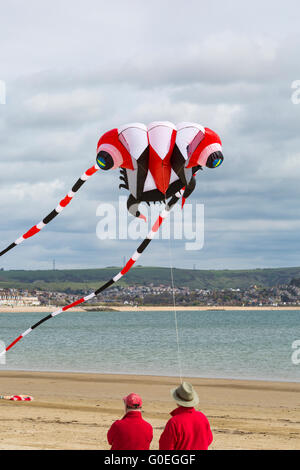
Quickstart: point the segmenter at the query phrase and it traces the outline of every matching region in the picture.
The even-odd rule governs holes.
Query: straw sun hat
[[[176,403],[181,406],[186,407],[192,407],[196,406],[199,402],[199,398],[193,387],[190,383],[186,382],[182,382],[180,386],[175,389],[171,389],[171,394]]]

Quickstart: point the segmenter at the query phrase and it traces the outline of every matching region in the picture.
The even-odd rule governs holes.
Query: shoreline
[[[148,377],[152,378],[156,377],[158,379],[173,379],[175,375],[158,375],[154,373],[143,373],[137,372],[134,374],[127,372],[122,373],[104,372],[97,372],[89,370],[85,371],[79,370],[68,370],[60,369],[62,370],[32,369],[6,369],[2,370],[0,369],[0,380],[1,378],[1,374],[9,373],[34,374],[58,374],[90,376],[112,376],[131,377],[133,376],[147,379]],[[300,381],[285,379],[276,378],[242,377],[203,376],[185,375],[186,380],[215,381],[244,382],[251,383],[274,384],[278,384],[300,385]]]
[[[163,383],[172,385],[180,381],[179,376],[170,375],[170,376],[163,375],[119,373],[109,373],[62,371],[4,370],[0,370],[0,382],[5,378],[21,378],[30,379],[35,378],[39,380],[50,379],[77,381],[78,380],[90,382],[97,382],[133,383],[140,382]],[[300,382],[274,380],[260,379],[219,378],[207,377],[184,376],[182,380],[189,379],[197,386],[209,386],[218,387],[229,386],[235,388],[249,388],[261,390],[274,389],[285,391],[295,391],[300,392]]]
[[[300,306],[258,306],[260,307],[239,306],[176,306],[176,311],[263,311],[267,310],[269,311],[300,310]],[[93,311],[97,312],[106,311],[114,312],[112,311],[128,312],[132,311],[136,312],[151,311],[171,311],[175,308],[172,306],[137,306],[139,307],[131,306],[109,306],[105,305],[101,306],[95,306],[95,310],[92,310],[92,306],[87,305],[85,308],[81,307],[76,307],[72,309],[72,311],[81,312]],[[0,313],[50,313],[61,307],[49,306],[25,306],[20,307],[0,306]]]
[[[143,417],[153,425],[154,435],[151,450],[157,449],[159,437],[169,417],[169,413],[176,407],[170,395],[170,390],[181,382],[178,377],[124,375],[118,374],[37,372],[0,371],[1,394],[28,394],[34,397],[34,402],[0,402],[0,418],[2,425],[0,449],[110,449],[105,436],[113,421],[122,417],[123,413],[122,397],[132,392],[140,394],[144,400]],[[211,449],[300,449],[300,431],[299,427],[300,415],[299,401],[300,383],[198,378],[190,378],[186,379],[192,383],[200,397],[199,409],[206,414],[210,422],[214,437]]]

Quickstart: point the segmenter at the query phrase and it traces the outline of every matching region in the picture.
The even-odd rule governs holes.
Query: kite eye
[[[100,151],[97,156],[96,160],[99,167],[100,168],[104,170],[108,170],[112,168],[114,166],[114,162],[113,159],[109,153],[105,151]]]
[[[215,152],[214,152],[209,156],[207,160],[206,165],[209,168],[216,168],[222,164],[224,158],[222,153],[221,151],[217,151]]]

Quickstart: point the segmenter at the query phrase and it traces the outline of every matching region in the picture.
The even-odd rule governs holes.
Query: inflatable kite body
[[[139,204],[144,201],[148,203],[159,201],[164,201],[165,205],[147,236],[141,243],[122,269],[113,277],[93,292],[51,313],[33,325],[16,338],[4,351],[0,352],[0,356],[4,354],[32,331],[46,321],[70,309],[94,298],[119,280],[131,269],[155,236],[161,224],[168,216],[174,205],[182,198],[182,208],[185,200],[195,188],[195,173],[204,167],[213,168],[219,167],[223,160],[221,140],[215,132],[198,124],[184,122],[176,126],[169,122],[154,122],[147,126],[139,123],[126,125],[106,132],[100,139],[97,146],[96,164],[85,171],[68,193],[47,216],[8,246],[0,252],[0,257],[29,238],[37,234],[66,208],[78,191],[90,177],[100,170],[120,169],[122,183],[119,187],[127,189],[130,193],[128,200],[128,210],[136,217],[146,218],[138,211]]]
[[[105,133],[98,142],[96,164],[89,168],[76,182],[70,191],[46,217],[0,252],[0,257],[39,232],[65,209],[72,200],[77,192],[90,177],[100,170],[121,169],[121,178],[123,182],[120,186],[129,190],[128,209],[132,215],[146,219],[138,210],[138,206],[141,201],[151,202],[160,201],[167,203],[167,198],[173,197],[184,187],[184,193],[180,196],[184,200],[191,194],[195,187],[194,174],[203,167],[214,168],[219,167],[223,160],[221,141],[218,135],[213,131],[198,124],[184,122],[176,126],[169,122],[153,122],[147,127],[143,124],[131,124],[116,128]]]
[[[194,173],[204,166],[214,168],[220,165],[223,160],[221,141],[218,135],[213,131],[198,124],[184,122],[176,126],[169,122],[154,122],[147,126],[140,123],[129,124],[109,131],[100,138],[97,148],[97,165],[104,170],[121,168],[121,177],[122,183],[120,187],[129,190],[128,209],[131,214],[137,217],[143,217],[138,210],[138,205],[143,201],[149,202],[164,201],[178,192],[181,188],[185,187],[184,199],[191,194],[195,187]]]

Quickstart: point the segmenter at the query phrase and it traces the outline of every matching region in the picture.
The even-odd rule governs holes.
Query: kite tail
[[[46,321],[72,308],[88,301],[97,296],[128,273],[137,260],[141,255],[155,236],[161,225],[164,219],[166,219],[173,207],[183,195],[184,190],[181,190],[174,195],[168,202],[149,232],[147,236],[139,246],[135,252],[119,273],[92,293],[86,296],[81,298],[70,304],[53,312],[45,317],[28,329],[14,340],[4,351],[0,352],[0,356],[9,350],[32,331]]]
[[[69,192],[60,202],[56,208],[45,217],[42,221],[35,225],[33,227],[2,251],[0,253],[0,257],[2,256],[15,247],[20,244],[25,240],[37,234],[50,222],[59,214],[63,211],[65,207],[69,204],[77,192],[81,187],[92,175],[96,173],[99,169],[97,164],[87,170],[77,181]]]

